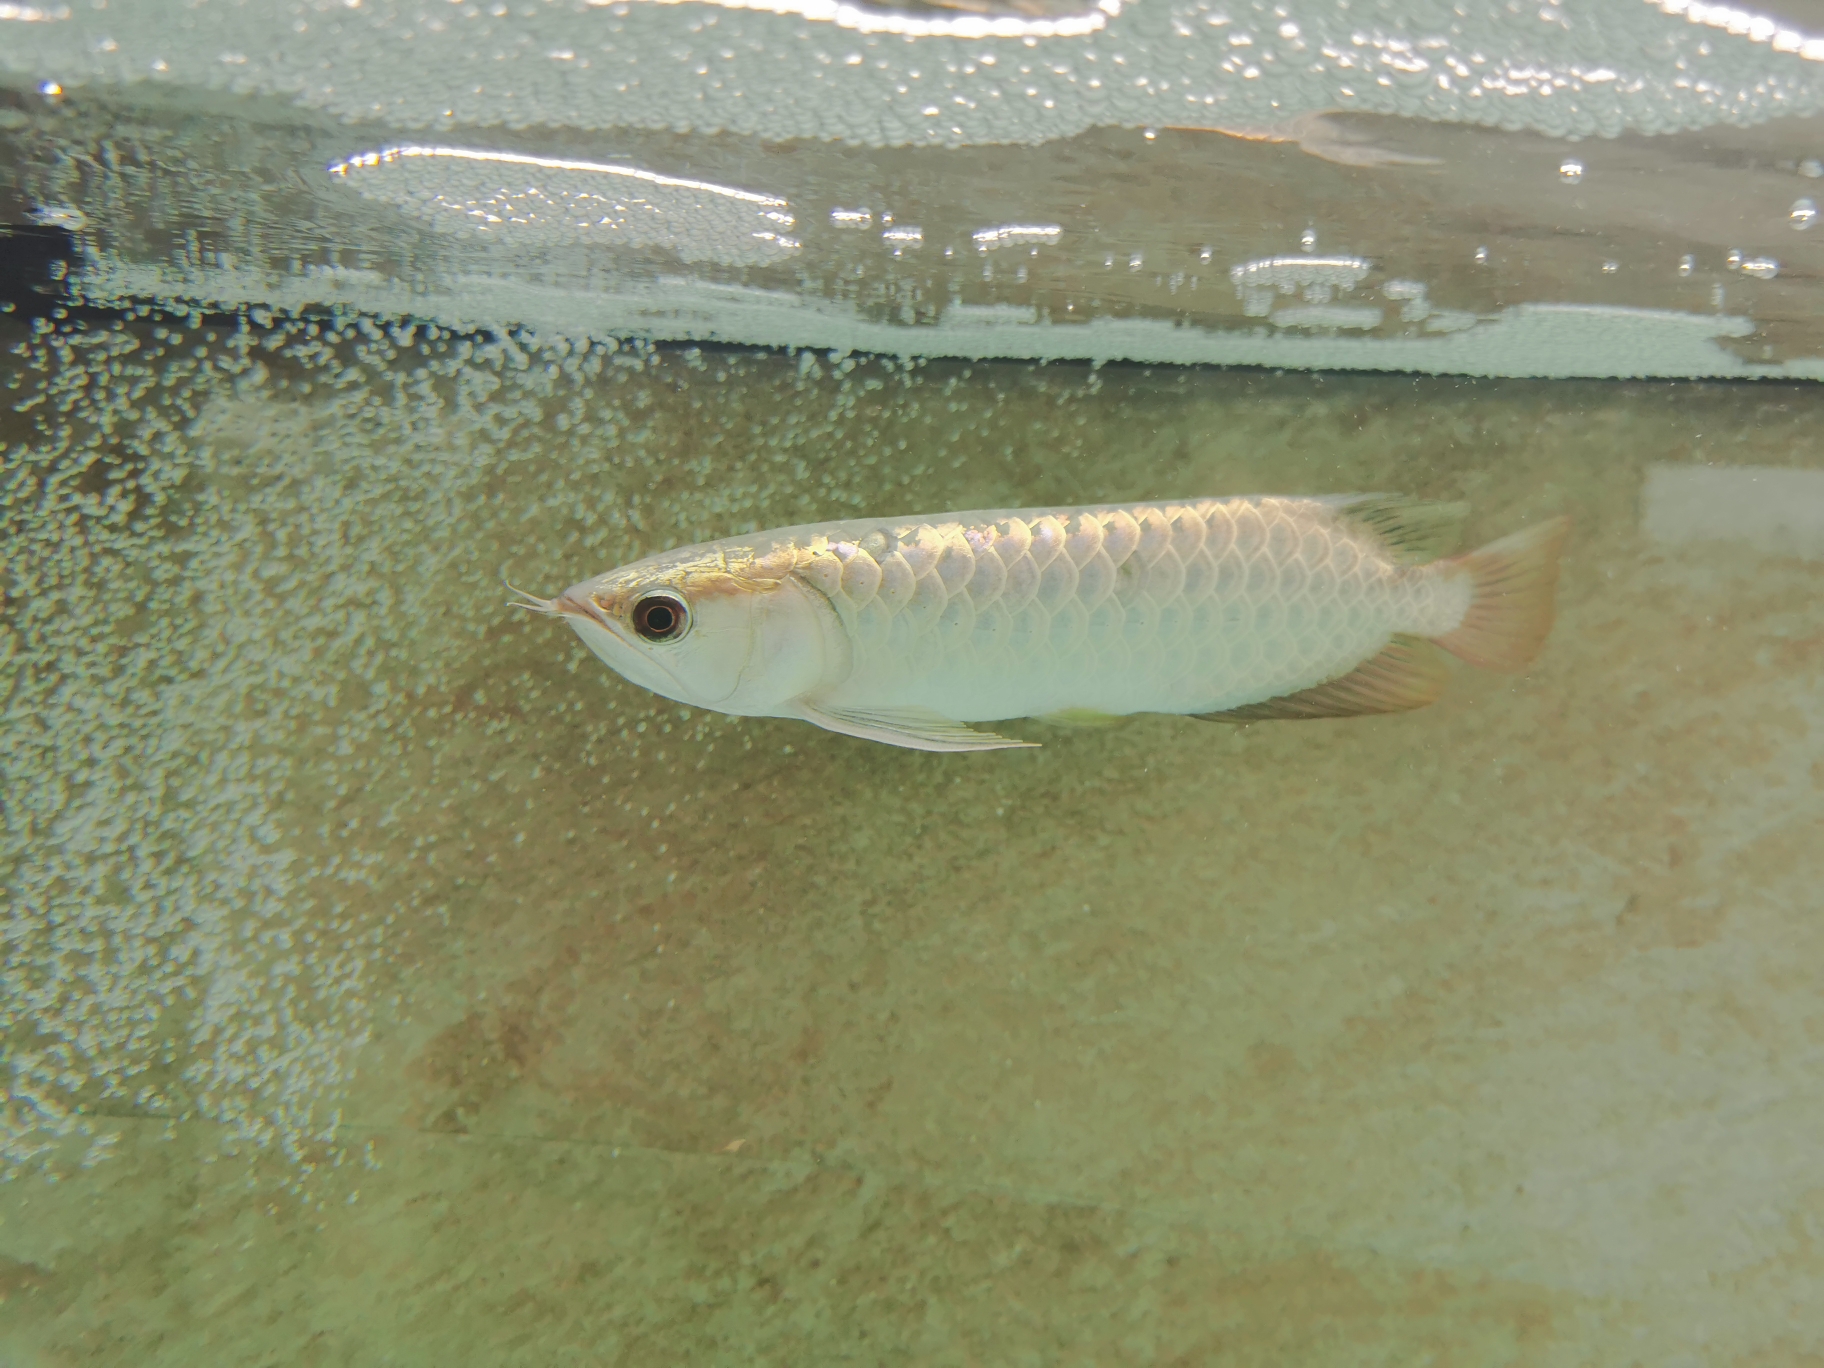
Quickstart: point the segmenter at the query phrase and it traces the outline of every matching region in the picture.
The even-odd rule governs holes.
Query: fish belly
[[[794,530],[805,577],[825,591],[850,640],[852,669],[826,696],[831,705],[862,708],[924,707],[966,723],[1065,712],[1214,712],[1287,694],[1339,677],[1384,648],[1395,633],[1440,635],[1461,620],[1467,593],[1436,567],[1399,565],[1373,531],[1347,519],[1328,500],[1264,497],[1048,510],[985,511],[934,519],[846,523]]]

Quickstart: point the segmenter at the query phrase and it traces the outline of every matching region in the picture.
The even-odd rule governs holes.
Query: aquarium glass
[[[1824,230],[1824,4],[1789,0],[1748,11],[1690,0],[188,0],[0,3],[0,1365],[126,1364],[1803,1365],[1824,1353]],[[978,723],[1036,748],[937,753],[657,695],[607,668],[563,622],[514,607],[671,548],[834,520],[1176,503],[1237,495],[1387,496],[1456,507],[1451,555],[1568,518],[1550,638],[1523,669],[1448,664],[1441,698],[1415,711],[1299,720],[1055,716]]]

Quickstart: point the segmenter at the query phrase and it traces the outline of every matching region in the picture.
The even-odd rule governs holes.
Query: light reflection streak
[[[1313,283],[1325,283],[1344,288],[1352,287],[1372,269],[1372,261],[1356,256],[1322,256],[1301,254],[1261,258],[1233,266],[1230,271],[1231,280],[1238,287],[1269,287],[1288,289]]]
[[[1727,5],[1707,3],[1703,0],[1646,0],[1666,15],[1685,18],[1687,22],[1717,29],[1758,44],[1769,44],[1775,52],[1792,54],[1809,61],[1824,61],[1824,38],[1808,38],[1798,31],[1786,28],[1773,18],[1737,9]]]
[[[451,158],[465,161],[534,167],[542,169],[604,174],[624,177],[663,187],[696,190],[752,204],[777,208],[787,207],[787,201],[780,198],[697,180],[671,177],[634,167],[543,157],[517,153],[428,145],[401,145],[359,154],[331,164],[328,173],[345,177],[351,172],[409,158]]]
[[[504,232],[517,245],[659,247],[690,261],[714,260],[728,264],[764,264],[803,246],[786,232],[796,223],[784,198],[696,179],[670,176],[636,167],[514,152],[427,145],[397,145],[353,155],[326,168],[365,197],[378,199],[442,225],[456,214],[480,232]]]
[[[979,251],[987,251],[1001,246],[1019,244],[1048,244],[1057,242],[1063,233],[1060,225],[1007,224],[979,229],[972,233],[972,239]]]
[[[931,16],[879,9],[838,0],[706,0],[725,9],[750,10],[797,17],[860,33],[920,37],[944,37],[968,39],[1081,37],[1097,33],[1121,12],[1122,0],[1097,0],[1094,6],[1083,13],[1052,18],[970,14]],[[658,4],[695,3],[699,0],[646,0]],[[606,4],[611,0],[587,0],[592,4]]]

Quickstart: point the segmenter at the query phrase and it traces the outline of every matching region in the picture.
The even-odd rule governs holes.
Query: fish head
[[[791,553],[768,555],[689,548],[637,562],[573,586],[552,600],[535,601],[542,611],[562,616],[601,660],[629,681],[678,702],[737,715],[763,716],[789,714],[791,702],[848,671],[846,638],[827,599],[793,575]]]

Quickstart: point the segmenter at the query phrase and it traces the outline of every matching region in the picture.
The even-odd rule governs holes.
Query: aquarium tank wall
[[[76,0],[0,7],[0,1364],[1802,1364],[1824,1354],[1824,922],[1824,454],[1824,5],[1645,0]],[[664,651],[729,632],[757,626],[726,679]]]

